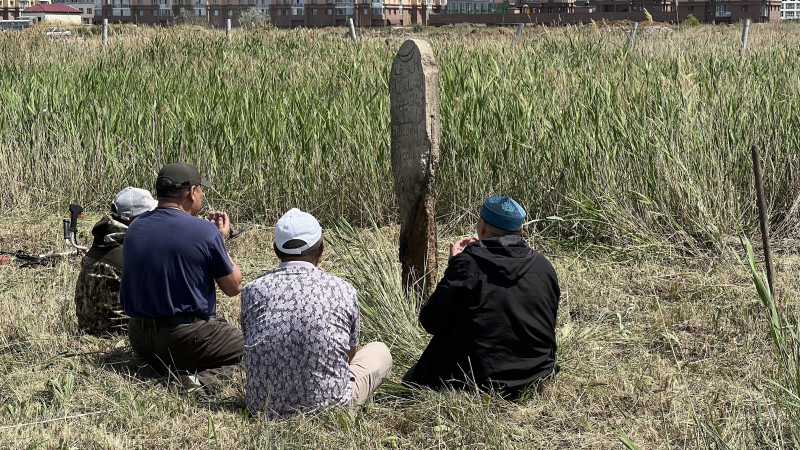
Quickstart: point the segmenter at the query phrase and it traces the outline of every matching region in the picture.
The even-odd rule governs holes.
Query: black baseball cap
[[[174,190],[199,185],[209,188],[213,188],[213,184],[207,180],[202,179],[198,170],[194,165],[184,162],[177,162],[166,165],[159,171],[156,183],[157,190]]]

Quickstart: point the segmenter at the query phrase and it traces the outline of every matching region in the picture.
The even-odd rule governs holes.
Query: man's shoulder
[[[128,235],[133,236],[146,232],[150,239],[157,240],[159,236],[165,239],[172,239],[196,241],[205,237],[209,239],[215,238],[219,233],[217,226],[206,220],[181,211],[173,210],[156,209],[141,216],[132,222],[128,230]]]
[[[356,296],[356,290],[351,284],[342,278],[336,275],[326,271],[316,269],[312,270],[287,267],[279,267],[263,273],[245,285],[242,291],[242,297],[249,297],[257,295],[257,292],[269,292],[276,289],[280,289],[285,285],[295,285],[299,283],[308,287],[319,286],[332,287],[339,290],[345,295]],[[295,277],[299,274],[304,275],[302,279]],[[293,275],[291,278],[286,275]]]
[[[277,268],[265,272],[259,275],[244,286],[242,290],[242,296],[251,293],[259,287],[269,285],[274,283],[274,275],[282,270]]]
[[[79,276],[79,279],[84,279],[87,275],[90,280],[92,275],[101,275],[106,277],[121,278],[122,271],[112,265],[100,260],[96,259],[86,254],[81,260],[81,268]]]
[[[333,284],[355,291],[355,288],[348,282],[342,278],[332,273],[319,269],[308,270],[289,267],[279,267],[263,273],[248,283],[245,289],[250,286],[254,288],[260,285],[265,285],[276,282],[281,279],[284,275],[291,274],[295,275],[300,274],[305,275],[306,283],[320,283]],[[292,282],[297,282],[295,278]]]

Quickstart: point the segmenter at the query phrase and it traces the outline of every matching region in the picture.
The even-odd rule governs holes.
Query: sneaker
[[[183,375],[179,378],[183,387],[190,390],[194,389],[195,390],[202,389],[203,385],[195,375]]]

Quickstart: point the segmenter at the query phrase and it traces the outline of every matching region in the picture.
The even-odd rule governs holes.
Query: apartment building
[[[95,11],[95,4],[94,0],[53,0],[53,4],[65,4],[70,6],[80,11],[81,13],[81,22],[84,24],[92,24],[94,19]]]
[[[99,14],[95,14],[95,22],[100,23],[104,19],[108,19],[110,23],[130,23],[165,26],[174,20],[173,11],[172,0],[102,0],[99,10]],[[97,5],[95,5],[96,11],[98,11]]]
[[[427,23],[427,17],[436,9],[440,8],[440,0],[402,0],[366,1],[359,2],[347,0],[272,0],[269,6],[269,12],[273,24],[279,28],[310,27],[343,26],[347,24],[347,19],[353,19],[354,25],[358,27],[372,27],[410,25],[420,23]]]
[[[517,3],[508,3],[503,6],[484,0],[484,3],[467,0],[450,0],[441,14],[433,14],[429,20],[429,25],[438,26],[462,23],[471,23],[493,25],[505,25],[523,23],[538,23],[561,24],[624,20],[643,22],[651,18],[656,21],[674,23],[684,21],[690,13],[702,22],[733,23],[749,19],[755,22],[765,22],[781,20],[781,0],[580,0],[523,0]]]
[[[174,22],[179,15],[189,14],[218,27],[225,27],[227,19],[231,19],[233,25],[237,25],[239,18],[244,11],[254,8],[263,13],[268,15],[269,7],[269,0],[95,0],[103,3],[95,7],[100,13],[94,18],[96,23],[108,18],[109,22],[136,23],[165,26]]]
[[[781,13],[780,15],[782,20],[795,20],[800,19],[800,1],[796,0],[787,0],[782,2],[781,7]]]
[[[226,25],[227,19],[231,19],[233,26],[238,25],[238,19],[244,11],[254,8],[263,13],[268,15],[269,5],[268,0],[208,0],[208,22],[215,26],[222,27]]]
[[[9,20],[16,19],[24,9],[41,4],[49,4],[50,0],[35,1],[37,0],[0,0],[0,19],[5,20]]]
[[[734,23],[749,19],[755,22],[780,21],[780,4],[773,0],[758,1],[750,0],[725,0],[709,1],[685,0],[679,4],[677,17],[682,21],[690,14],[704,22],[727,23]]]
[[[0,0],[0,20],[10,20],[15,19],[19,15],[20,9],[18,0]]]

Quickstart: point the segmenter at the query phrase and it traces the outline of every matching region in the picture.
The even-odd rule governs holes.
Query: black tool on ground
[[[21,267],[53,266],[57,260],[69,256],[81,256],[87,251],[87,247],[78,244],[77,239],[78,228],[77,227],[78,218],[82,216],[83,209],[80,205],[74,204],[70,204],[69,209],[69,219],[63,219],[62,224],[65,243],[74,249],[73,250],[62,252],[39,254],[33,254],[20,250],[13,252],[6,252],[0,251],[0,259],[0,264],[11,262],[21,262]]]

